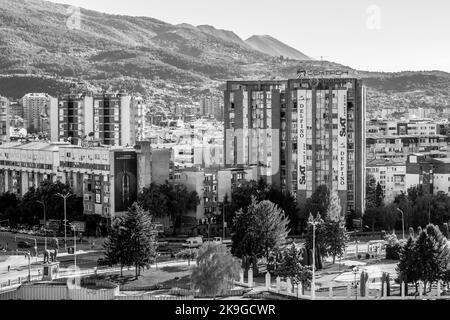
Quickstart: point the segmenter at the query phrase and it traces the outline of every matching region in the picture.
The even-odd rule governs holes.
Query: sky
[[[152,17],[172,24],[187,23],[194,25],[208,24],[221,29],[231,30],[244,39],[254,35],[270,35],[315,59],[322,59],[340,63],[361,70],[394,72],[409,70],[442,70],[450,73],[450,0],[411,1],[401,0],[284,0],[280,1],[268,0],[108,0],[52,0],[52,2],[63,3],[103,12],[115,14]]]

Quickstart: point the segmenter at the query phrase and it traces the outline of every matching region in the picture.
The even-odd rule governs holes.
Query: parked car
[[[17,245],[19,249],[20,248],[31,248],[32,246],[32,244],[26,241],[19,241]]]

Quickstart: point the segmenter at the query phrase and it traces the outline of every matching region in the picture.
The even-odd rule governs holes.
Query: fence
[[[170,295],[181,296],[192,296],[196,298],[213,298],[213,295],[207,294],[202,294],[199,292],[187,289],[186,289],[174,288],[176,289],[171,289],[169,292]],[[246,289],[248,290],[240,289],[232,289],[216,295],[216,297],[225,297],[242,296],[250,290]]]
[[[115,297],[115,300],[193,300],[194,296],[193,295],[187,296],[157,296],[146,293],[147,294],[135,295],[120,295]]]
[[[429,290],[427,294],[423,294],[424,286],[422,282],[418,282],[418,289],[416,293],[416,287],[412,285],[403,283],[397,284],[390,282],[389,291],[386,283],[379,283],[379,289],[370,286],[374,283],[367,281],[363,291],[358,284],[360,282],[352,283],[340,283],[330,282],[328,286],[315,288],[315,298],[318,299],[335,300],[333,299],[342,300],[357,299],[362,300],[385,299],[389,300],[408,299],[450,299],[450,291],[447,283],[447,290],[441,290],[445,288],[442,281],[435,282]],[[289,279],[282,281],[280,277],[277,277],[275,287],[272,283],[270,273],[266,273],[265,291],[274,294],[283,295],[289,298],[296,297],[300,299],[313,299],[311,290],[306,290],[303,295],[302,284],[292,285]],[[414,292],[414,295],[407,295],[406,292]]]

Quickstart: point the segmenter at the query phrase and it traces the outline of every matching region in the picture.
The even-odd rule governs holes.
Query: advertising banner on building
[[[338,108],[338,190],[347,190],[347,128],[348,130],[347,121],[347,92],[344,90],[339,90],[337,98],[338,98],[337,104]]]
[[[298,157],[297,161],[298,167],[298,190],[307,190],[306,181],[307,152],[307,127],[306,122],[307,114],[307,104],[306,106],[307,98],[307,90],[297,90],[297,112],[298,116],[297,129],[298,135],[297,139],[298,147]]]
[[[115,195],[114,193],[115,212],[122,212],[127,211],[130,206],[136,201],[137,197],[137,159],[136,154],[132,151],[119,151],[114,153],[114,187]]]

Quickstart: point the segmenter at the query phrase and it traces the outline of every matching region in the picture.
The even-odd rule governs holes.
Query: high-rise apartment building
[[[7,98],[0,96],[0,143],[6,142],[9,141],[10,133],[9,111],[9,101]]]
[[[26,129],[31,133],[44,132],[48,132],[50,129],[50,120],[49,116],[50,110],[57,107],[57,99],[45,93],[29,93],[24,95],[20,101],[23,109],[24,123]]]
[[[312,195],[320,185],[326,185],[329,189],[338,192],[344,215],[352,210],[364,212],[365,176],[365,90],[360,80],[349,78],[301,78],[284,81],[228,81],[225,93],[225,166],[239,166],[258,165],[258,177],[263,177],[268,182],[283,191],[291,192],[301,202]]]
[[[96,140],[105,145],[118,146],[133,146],[136,142],[136,138],[142,137],[143,133],[143,107],[144,103],[141,97],[136,98],[126,94],[100,94],[96,95],[76,94],[69,94],[60,98],[58,109],[51,110],[52,141],[70,140],[72,144],[78,144],[85,138]]]

